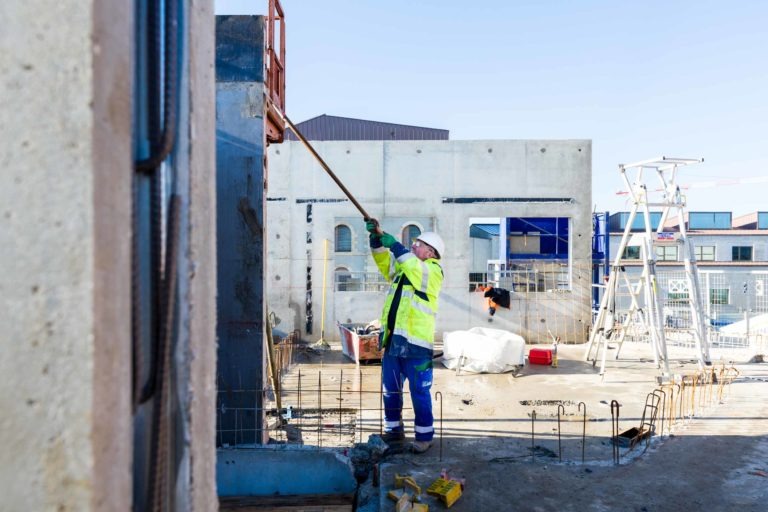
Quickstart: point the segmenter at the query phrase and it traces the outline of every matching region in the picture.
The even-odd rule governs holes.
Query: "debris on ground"
[[[462,490],[459,482],[442,478],[438,478],[431,484],[427,490],[427,494],[434,496],[441,500],[447,507],[451,507],[462,495]]]
[[[446,480],[458,482],[460,484],[462,491],[464,491],[466,482],[465,478],[461,477],[455,477],[451,476],[449,470],[445,468],[443,468],[440,473],[440,477]]]

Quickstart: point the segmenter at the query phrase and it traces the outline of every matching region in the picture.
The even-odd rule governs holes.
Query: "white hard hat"
[[[437,233],[433,232],[424,232],[416,238],[416,239],[425,243],[433,248],[437,253],[436,257],[439,259],[441,258],[443,254],[445,249],[445,245],[441,237]]]

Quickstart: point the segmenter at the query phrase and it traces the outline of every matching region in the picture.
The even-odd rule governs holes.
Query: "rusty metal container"
[[[345,355],[357,363],[363,362],[380,361],[384,351],[379,349],[379,335],[378,331],[370,334],[359,334],[359,331],[365,328],[366,324],[355,323],[347,324],[343,324],[337,321],[341,339],[342,350]]]

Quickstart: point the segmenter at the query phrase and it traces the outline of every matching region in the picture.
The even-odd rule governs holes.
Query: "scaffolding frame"
[[[679,158],[662,156],[630,164],[619,164],[619,170],[633,204],[611,269],[595,322],[591,331],[584,358],[595,366],[600,358],[600,376],[604,375],[608,342],[613,341],[618,342],[617,359],[629,324],[637,318],[649,334],[655,364],[662,369],[662,378],[670,378],[670,373],[660,292],[656,275],[656,261],[655,242],[660,238],[667,220],[672,212],[678,214],[679,236],[675,241],[682,249],[686,280],[688,288],[688,301],[692,322],[692,332],[696,345],[699,368],[711,365],[710,355],[704,316],[701,308],[702,300],[693,242],[687,237],[686,220],[686,199],[676,181],[678,168],[703,162],[703,159]],[[624,271],[625,252],[632,237],[641,239],[640,257],[643,267],[642,274],[635,284],[631,283]],[[631,307],[621,321],[616,308],[616,294],[622,281],[631,294]],[[661,201],[651,201],[644,175],[645,171],[653,172],[660,183]],[[639,236],[631,231],[638,213],[644,218],[644,233]],[[651,223],[651,208],[661,208],[661,217],[654,234]],[[635,173],[631,182],[628,173]],[[643,298],[642,307],[640,301],[641,293]]]

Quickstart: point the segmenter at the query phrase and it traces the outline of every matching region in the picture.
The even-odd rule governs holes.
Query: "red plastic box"
[[[532,348],[529,352],[529,364],[546,365],[552,365],[552,349],[544,349]]]

